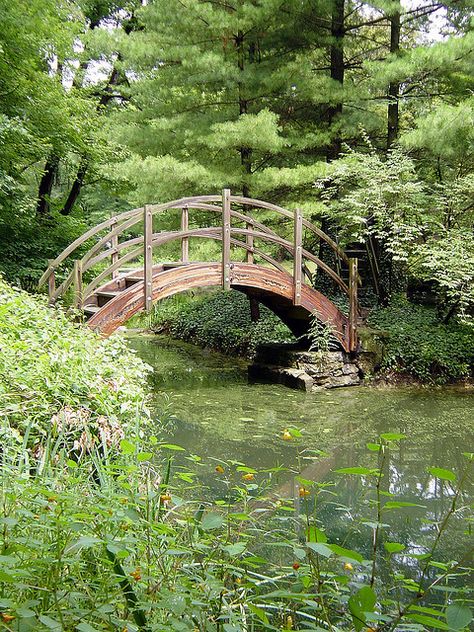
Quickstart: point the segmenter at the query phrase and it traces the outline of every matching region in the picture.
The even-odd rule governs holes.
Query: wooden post
[[[49,274],[48,281],[48,288],[49,304],[52,305],[55,303],[54,294],[56,289],[55,276],[55,269],[53,265],[54,260],[50,259],[48,261]]]
[[[246,260],[248,264],[254,264],[254,238],[253,234],[251,234],[246,236],[246,243],[248,248],[246,252]],[[247,222],[246,227],[248,231],[253,231],[253,225]]]
[[[152,246],[153,224],[153,217],[149,206],[145,204],[144,209],[144,306],[147,313],[151,312],[152,306],[152,277],[153,257]]]
[[[231,280],[230,257],[231,222],[230,209],[231,211],[230,198],[231,194],[229,189],[223,189],[222,206],[222,286],[224,290],[230,290]]]
[[[119,260],[119,255],[117,250],[118,246],[118,235],[111,236],[111,247],[112,251],[111,258],[111,265],[113,265]],[[114,230],[117,226],[118,222],[115,216],[111,225],[111,230]],[[114,270],[112,273],[112,279],[115,279],[119,274],[119,270]]]
[[[303,218],[300,210],[296,209],[294,213],[294,265],[293,269],[294,287],[294,294],[293,301],[294,305],[301,305],[302,268],[302,246],[303,224],[302,222]]]
[[[355,351],[358,343],[357,336],[358,302],[357,294],[358,286],[358,258],[349,258],[349,338],[349,347],[350,351]]]
[[[181,260],[184,264],[189,262],[189,237],[183,237],[181,241]],[[182,207],[181,224],[181,230],[186,232],[189,228],[189,211],[188,207]]]
[[[78,309],[82,309],[82,297],[83,293],[82,276],[82,260],[75,260],[74,263],[73,279],[74,287],[74,306]]]

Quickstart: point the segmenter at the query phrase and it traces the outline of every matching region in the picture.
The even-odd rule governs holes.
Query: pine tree
[[[226,185],[244,194],[303,204],[313,200],[312,183],[325,169],[324,159],[340,141],[332,130],[342,109],[342,96],[341,61],[342,47],[330,37],[335,28],[331,21],[332,5],[325,2],[265,0],[261,2],[242,1],[225,3],[191,1],[185,4],[172,0],[151,3],[140,14],[145,29],[131,38],[130,47],[123,51],[124,62],[139,80],[131,82],[130,95],[133,107],[118,115],[119,134],[114,139],[130,148],[130,157],[118,170],[124,177],[136,183],[139,199],[163,199],[203,191],[215,191]]]

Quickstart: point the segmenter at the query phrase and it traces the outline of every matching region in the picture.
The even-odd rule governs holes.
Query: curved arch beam
[[[332,302],[320,293],[306,285],[302,285],[302,304],[297,309],[293,305],[293,281],[291,276],[280,271],[255,264],[233,263],[231,287],[246,292],[263,292],[266,297],[266,304],[271,308],[273,300],[277,312],[291,328],[295,321],[309,321],[311,314],[316,314],[321,321],[331,326],[338,341],[344,350],[349,351],[349,331],[348,320]],[[158,269],[153,276],[153,301],[157,301],[187,290],[211,286],[222,286],[222,265],[214,263],[196,263],[169,270]],[[144,310],[144,297],[143,282],[139,282],[114,298],[98,311],[88,322],[89,326],[105,335],[109,335],[138,312]]]

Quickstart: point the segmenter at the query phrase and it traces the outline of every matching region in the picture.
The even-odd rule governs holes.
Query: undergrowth
[[[175,338],[191,342],[199,346],[214,349],[227,354],[235,354],[251,357],[258,345],[269,342],[283,342],[294,340],[291,332],[274,313],[261,304],[259,321],[252,322],[248,297],[236,291],[225,292],[219,291],[196,297],[179,295],[155,305],[151,316],[144,322],[154,331],[167,333]]]
[[[125,425],[131,412],[140,410],[145,414],[145,384],[148,367],[130,351],[123,340],[118,335],[105,340],[85,327],[72,323],[62,311],[49,309],[43,300],[12,288],[0,279],[0,410],[8,417],[10,430],[16,433],[19,442],[26,432],[30,437],[29,444],[38,440],[49,432],[52,423],[65,425],[80,435],[85,426],[97,434],[101,426]]]
[[[434,308],[414,304],[401,297],[395,300],[389,307],[376,309],[371,313],[368,323],[371,327],[383,330],[385,345],[382,368],[410,375],[424,382],[442,384],[472,376],[474,368],[474,331],[471,326],[455,322],[445,324],[440,321],[437,312]]]

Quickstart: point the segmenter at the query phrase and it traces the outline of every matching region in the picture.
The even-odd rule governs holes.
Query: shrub
[[[411,375],[423,381],[435,383],[443,383],[469,377],[472,373],[474,365],[474,331],[470,326],[455,322],[444,324],[439,320],[435,309],[409,303],[406,299],[399,298],[388,307],[374,310],[369,319],[369,325],[385,331],[387,340],[384,352],[383,368]]]
[[[281,342],[291,340],[292,334],[276,315],[260,304],[260,319],[256,322],[252,322],[248,298],[238,291],[227,292],[218,291],[195,299],[178,296],[156,305],[150,323],[152,329],[166,332],[176,338],[188,341],[203,347],[209,347],[225,353],[252,356],[258,345],[267,342]]]
[[[58,254],[79,236],[87,230],[87,223],[77,216],[64,217],[55,215],[40,220],[30,213],[23,210],[16,216],[8,216],[6,220],[0,216],[0,242],[2,246],[0,252],[0,272],[8,282],[13,283],[29,291],[35,291],[39,279],[48,266],[48,259],[55,258]]]
[[[25,433],[29,435],[29,444],[48,435],[51,425],[64,426],[71,430],[80,430],[79,436],[85,428],[96,432],[108,432],[125,424],[139,412],[145,413],[145,393],[143,388],[148,367],[127,348],[124,341],[117,336],[107,339],[102,339],[84,326],[72,323],[62,311],[49,309],[41,299],[35,298],[23,291],[14,289],[0,279],[0,411],[8,417],[10,426],[20,442]]]

